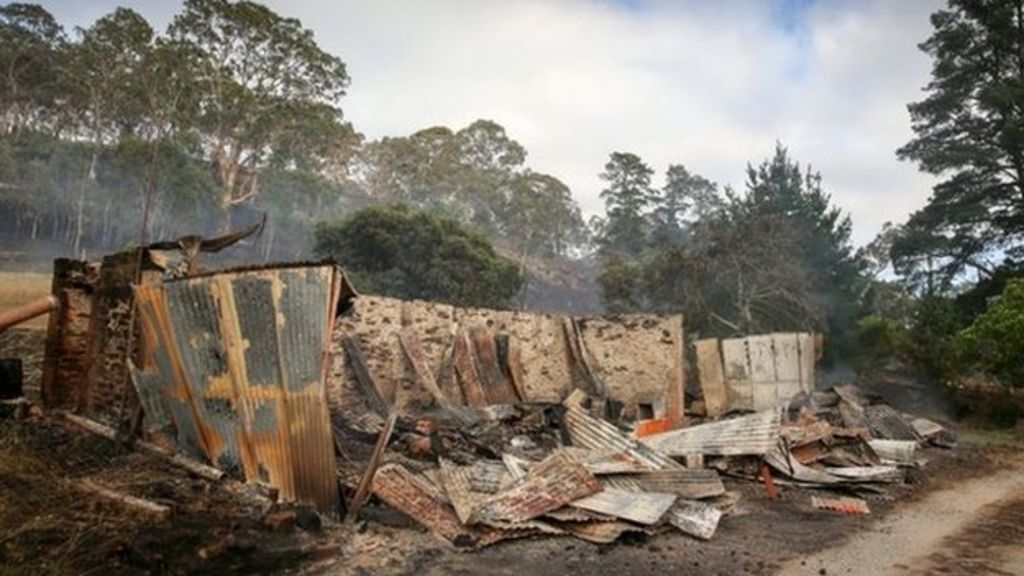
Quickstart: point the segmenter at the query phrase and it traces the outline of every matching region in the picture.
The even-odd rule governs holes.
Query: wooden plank
[[[464,331],[460,331],[456,334],[453,346],[453,362],[463,394],[468,405],[476,407],[486,407],[488,403],[477,373],[476,364],[473,359],[472,348],[469,338]]]
[[[573,318],[563,318],[563,331],[566,341],[571,372],[581,385],[580,387],[591,396],[598,398],[605,398],[608,390],[595,371],[595,364],[586,349],[579,325]]]
[[[371,410],[382,416],[386,416],[390,411],[389,403],[385,400],[367,367],[366,361],[357,340],[351,336],[342,337],[342,343],[356,380],[364,399]]]
[[[419,339],[410,327],[405,327],[399,334],[399,338],[402,349],[412,368],[420,386],[426,389],[440,406],[450,408],[452,404],[439,387],[428,365]]]
[[[511,386],[507,381],[499,364],[497,348],[493,335],[487,327],[482,325],[475,325],[470,328],[470,338],[473,346],[474,358],[479,378],[486,398],[489,404],[514,404],[518,401]]]
[[[167,506],[144,499],[118,492],[96,484],[89,480],[82,480],[73,484],[78,489],[93,496],[97,496],[115,503],[121,506],[152,516],[158,520],[163,521],[168,520],[171,515],[171,509]]]
[[[695,342],[698,373],[700,384],[704,399],[706,414],[710,417],[718,417],[727,411],[729,407],[720,343],[719,339],[705,339]]]
[[[373,480],[383,454],[394,430],[397,419],[397,413],[392,412],[389,416],[382,431],[379,435],[369,462],[357,489],[347,509],[346,520],[351,521],[356,519],[361,509],[368,499],[373,485]]]

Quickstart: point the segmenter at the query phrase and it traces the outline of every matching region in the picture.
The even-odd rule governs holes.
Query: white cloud
[[[768,157],[777,139],[786,144],[797,159],[820,170],[835,201],[853,215],[856,241],[867,242],[886,220],[900,220],[927,200],[931,182],[910,164],[897,162],[894,151],[911,137],[905,104],[918,98],[929,73],[929,59],[915,48],[929,33],[928,15],[938,6],[936,1],[895,2],[887,0],[829,1],[810,5],[797,25],[784,30],[771,3],[736,0],[709,2],[654,2],[628,6],[591,0],[517,1],[443,0],[310,0],[303,2],[274,0],[269,3],[282,14],[298,17],[315,31],[319,43],[347,61],[354,82],[343,106],[349,119],[370,138],[407,133],[434,124],[462,127],[477,118],[490,118],[504,125],[529,151],[529,165],[567,181],[586,213],[601,212],[599,173],[612,150],[635,151],[661,173],[669,162],[679,162],[724,184],[742,187],[745,163]],[[165,23],[170,6],[167,1],[137,9]]]

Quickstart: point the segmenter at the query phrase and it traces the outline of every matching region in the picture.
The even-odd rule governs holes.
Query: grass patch
[[[49,294],[51,290],[52,276],[46,273],[32,272],[18,272],[2,271],[0,275],[0,311],[20,305]],[[25,328],[45,329],[47,324],[47,314],[18,325]]]

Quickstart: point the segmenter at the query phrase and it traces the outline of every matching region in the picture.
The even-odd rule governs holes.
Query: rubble
[[[696,343],[702,397],[684,406],[683,331],[680,316],[559,317],[519,312],[461,309],[447,305],[358,296],[335,265],[300,265],[226,271],[184,278],[136,280],[133,294],[138,326],[117,324],[124,334],[139,332],[136,354],[125,359],[127,381],[99,388],[105,394],[129,394],[138,414],[134,445],[216,483],[227,477],[275,491],[283,501],[309,504],[327,518],[356,520],[371,499],[399,511],[457,549],[472,550],[508,539],[558,535],[607,545],[625,534],[676,530],[701,540],[711,539],[740,497],[723,482],[763,482],[772,500],[784,498],[793,486],[844,495],[842,499],[816,495],[813,508],[867,514],[867,503],[849,495],[883,495],[906,480],[909,470],[923,465],[916,449],[923,444],[949,445],[953,436],[938,423],[905,415],[848,385],[825,390],[814,389],[813,366],[817,351],[811,334],[778,334]],[[79,346],[83,330],[55,319],[52,371],[85,371],[77,355],[60,362],[61,349]],[[50,378],[52,404],[89,414],[99,400]],[[114,440],[126,433],[70,412],[67,420]],[[61,282],[68,285],[97,270],[67,264]],[[268,526],[292,525],[296,518],[286,513],[267,516]]]

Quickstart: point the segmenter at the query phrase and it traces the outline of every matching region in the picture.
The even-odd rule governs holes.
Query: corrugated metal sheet
[[[160,385],[163,407],[173,422],[181,448],[204,455],[220,469],[277,487],[282,498],[315,504],[321,511],[334,511],[338,506],[333,443],[326,399],[325,382],[330,324],[344,280],[339,269],[326,266],[275,268],[219,274],[136,288],[136,297],[151,359],[163,381]]]
[[[915,453],[917,446],[917,442],[908,440],[887,440],[876,439],[868,441],[868,444],[875,453],[880,458],[901,464],[914,464],[915,460]]]
[[[573,501],[570,506],[612,516],[640,524],[651,525],[659,522],[678,497],[674,494],[641,491],[637,492],[607,488],[598,493]]]
[[[413,474],[401,465],[395,464],[387,464],[378,469],[373,481],[373,491],[376,496],[390,506],[396,508],[434,533],[460,548],[474,548],[491,544],[507,538],[516,537],[515,533],[483,526],[463,526],[452,507],[445,503],[437,488],[427,481]]]
[[[698,499],[714,497],[725,493],[725,488],[717,472],[711,469],[694,468],[688,469],[649,471],[637,474],[629,474],[624,477],[636,482],[641,489],[650,491],[676,494],[682,497],[692,499]]]
[[[884,404],[866,406],[864,410],[867,423],[876,437],[892,440],[916,440],[917,436],[913,427],[893,408]]]
[[[722,515],[722,511],[712,505],[697,501],[679,499],[666,514],[667,521],[681,531],[687,534],[706,540],[711,538],[714,534]]]
[[[528,521],[560,508],[573,501],[602,490],[600,482],[577,461],[564,451],[556,451],[544,460],[531,467],[524,478],[511,488],[490,498],[479,507],[474,515],[475,520],[483,522],[515,523]]]
[[[609,452],[622,452],[627,454],[635,460],[654,469],[664,469],[683,468],[683,466],[664,455],[650,448],[639,441],[628,437],[621,432],[611,423],[591,416],[574,406],[568,406],[564,418],[565,426],[574,445],[595,450]]]
[[[702,424],[642,438],[641,442],[652,449],[670,456],[684,456],[688,454],[723,455],[762,455],[772,449],[778,441],[782,419],[782,408],[776,408],[764,412],[727,420]]]
[[[812,506],[817,509],[824,509],[852,515],[862,515],[871,513],[867,504],[864,500],[857,498],[840,497],[838,498],[828,498],[812,496],[811,501]]]

